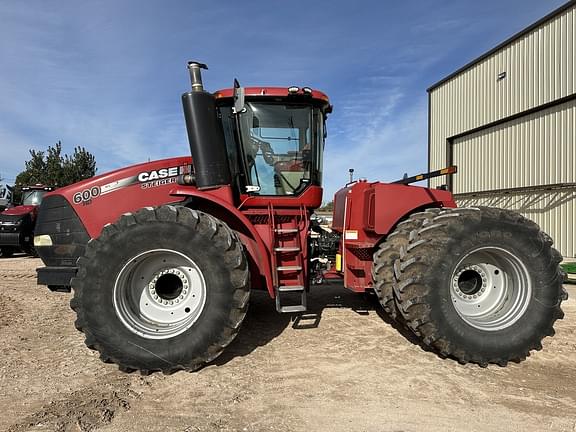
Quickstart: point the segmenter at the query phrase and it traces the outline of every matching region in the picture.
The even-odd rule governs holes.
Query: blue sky
[[[0,0],[0,176],[11,182],[23,168],[30,148],[44,149],[60,140],[67,154],[80,144],[96,155],[99,173],[142,161],[189,154],[179,95],[190,87],[185,62],[190,59],[206,62],[211,69],[203,75],[207,90],[230,87],[235,76],[244,85],[310,86],[327,92],[335,109],[329,120],[325,164],[326,201],[348,178],[348,167],[354,167],[358,177],[394,181],[407,171],[413,175],[427,169],[427,87],[564,3],[559,0],[496,0],[382,1],[202,1],[80,1]]]

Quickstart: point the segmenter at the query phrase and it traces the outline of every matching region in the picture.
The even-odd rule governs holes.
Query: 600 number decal
[[[92,200],[100,195],[100,187],[94,186],[95,187],[78,192],[73,196],[73,200],[74,204],[82,204],[86,205],[91,203]]]

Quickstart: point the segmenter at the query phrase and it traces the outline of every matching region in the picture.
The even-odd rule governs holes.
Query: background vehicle
[[[39,207],[45,194],[54,188],[42,185],[22,187],[22,204],[7,209],[0,213],[0,257],[10,257],[14,252],[21,251],[34,256],[35,252],[33,245],[34,229],[37,217]]]
[[[310,245],[311,214],[322,202],[322,164],[327,117],[332,108],[325,93],[305,87],[239,87],[210,94],[203,89],[200,63],[189,62],[192,91],[181,96],[192,155],[128,167],[66,187],[48,195],[42,204],[34,243],[46,267],[38,269],[38,282],[56,290],[75,289],[71,305],[77,314],[76,327],[85,333],[87,347],[98,350],[103,361],[117,363],[122,370],[140,372],[194,370],[217,357],[236,335],[246,314],[251,289],[267,290],[281,313],[304,312],[311,280],[320,281],[318,265],[323,276],[341,277],[346,288],[359,292],[374,289],[388,314],[441,356],[482,365],[524,360],[531,350],[541,349],[541,339],[554,333],[553,323],[563,315],[559,305],[566,297],[558,252],[551,247],[553,241],[532,222],[513,212],[486,208],[457,209],[449,191],[410,186],[410,182],[454,171],[449,169],[391,183],[352,182],[335,194],[332,230],[340,236],[337,242],[327,230],[315,230],[319,237]]]
[[[0,184],[0,212],[5,210],[5,209],[11,205],[12,201],[12,187],[7,184]]]

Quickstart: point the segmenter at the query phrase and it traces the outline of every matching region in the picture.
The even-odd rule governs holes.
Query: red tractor
[[[22,187],[22,204],[8,208],[0,214],[0,257],[4,258],[12,256],[14,252],[22,251],[30,255],[35,255],[35,251],[33,245],[34,229],[39,207],[45,194],[55,188],[37,184],[38,185]]]
[[[385,311],[441,356],[482,365],[524,360],[531,350],[541,350],[541,339],[554,334],[553,323],[563,315],[559,304],[568,297],[562,287],[561,255],[552,247],[552,240],[534,223],[514,212],[491,208],[457,208],[450,192],[408,185],[411,181],[431,177],[434,173],[390,184],[353,181],[334,195],[333,234],[318,229],[311,214],[322,202],[322,165],[327,117],[332,108],[326,95],[311,88],[241,87],[236,80],[234,87],[211,94],[203,89],[200,63],[189,62],[192,91],[181,96],[192,157],[180,157],[132,166],[74,184],[49,194],[42,203],[34,243],[46,267],[38,269],[38,282],[54,290],[74,290],[71,304],[88,347],[99,351],[102,361],[117,363],[122,371],[165,372],[196,369],[216,358],[236,336],[247,311],[251,290],[267,290],[280,314],[306,311],[306,296],[312,281],[321,282],[323,274],[341,277],[346,288],[356,292],[375,291]],[[333,267],[329,261],[328,256],[335,256]]]

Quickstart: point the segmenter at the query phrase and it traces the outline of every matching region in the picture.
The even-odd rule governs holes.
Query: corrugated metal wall
[[[575,230],[574,223],[576,216],[576,207],[574,203],[576,196],[576,190],[572,189],[565,190],[532,192],[528,193],[507,193],[495,194],[489,197],[457,199],[458,206],[485,206],[505,208],[518,211],[525,216],[538,223],[541,228],[551,236],[554,241],[554,246],[566,257],[576,258]]]
[[[455,140],[453,144],[453,161],[458,167],[460,173],[453,177],[453,190],[455,194],[498,189],[506,189],[539,185],[576,182],[576,99],[572,101],[541,111],[517,119]]]
[[[503,48],[494,54],[434,89],[430,93],[430,170],[438,169],[446,165],[446,139],[481,126],[575,93],[576,89],[576,78],[574,71],[576,64],[576,3],[561,14]],[[434,186],[443,183],[443,178],[430,183]],[[502,72],[506,72],[506,77],[498,81],[498,75]]]
[[[452,141],[453,161],[458,167],[458,173],[453,178],[453,190],[455,194],[492,190],[502,190],[479,197],[464,196],[458,200],[460,205],[489,205],[517,210],[535,221],[552,236],[558,249],[567,257],[576,257],[575,231],[573,227],[576,214],[576,189],[543,190],[510,192],[505,189],[565,183],[576,183],[576,129],[576,103],[575,99],[541,110],[537,108],[576,93],[576,2],[572,2],[567,9],[445,82],[430,90],[430,170],[443,168],[447,162],[447,142]],[[474,132],[474,130],[511,116],[519,116],[496,126]],[[430,181],[431,187],[447,182],[443,177]],[[536,111],[522,116],[517,115],[529,110]],[[498,75],[504,72],[506,76],[500,80]]]
[[[457,194],[543,185],[553,185],[561,183],[576,183],[576,99],[568,102],[455,140],[453,146],[454,163],[458,166],[462,174],[453,176],[453,192]],[[516,210],[538,223],[554,240],[556,246],[566,257],[576,257],[575,240],[576,188],[564,188],[552,190],[538,190],[531,192],[511,192],[504,191],[479,198],[473,197],[457,199],[458,205],[486,205]]]

